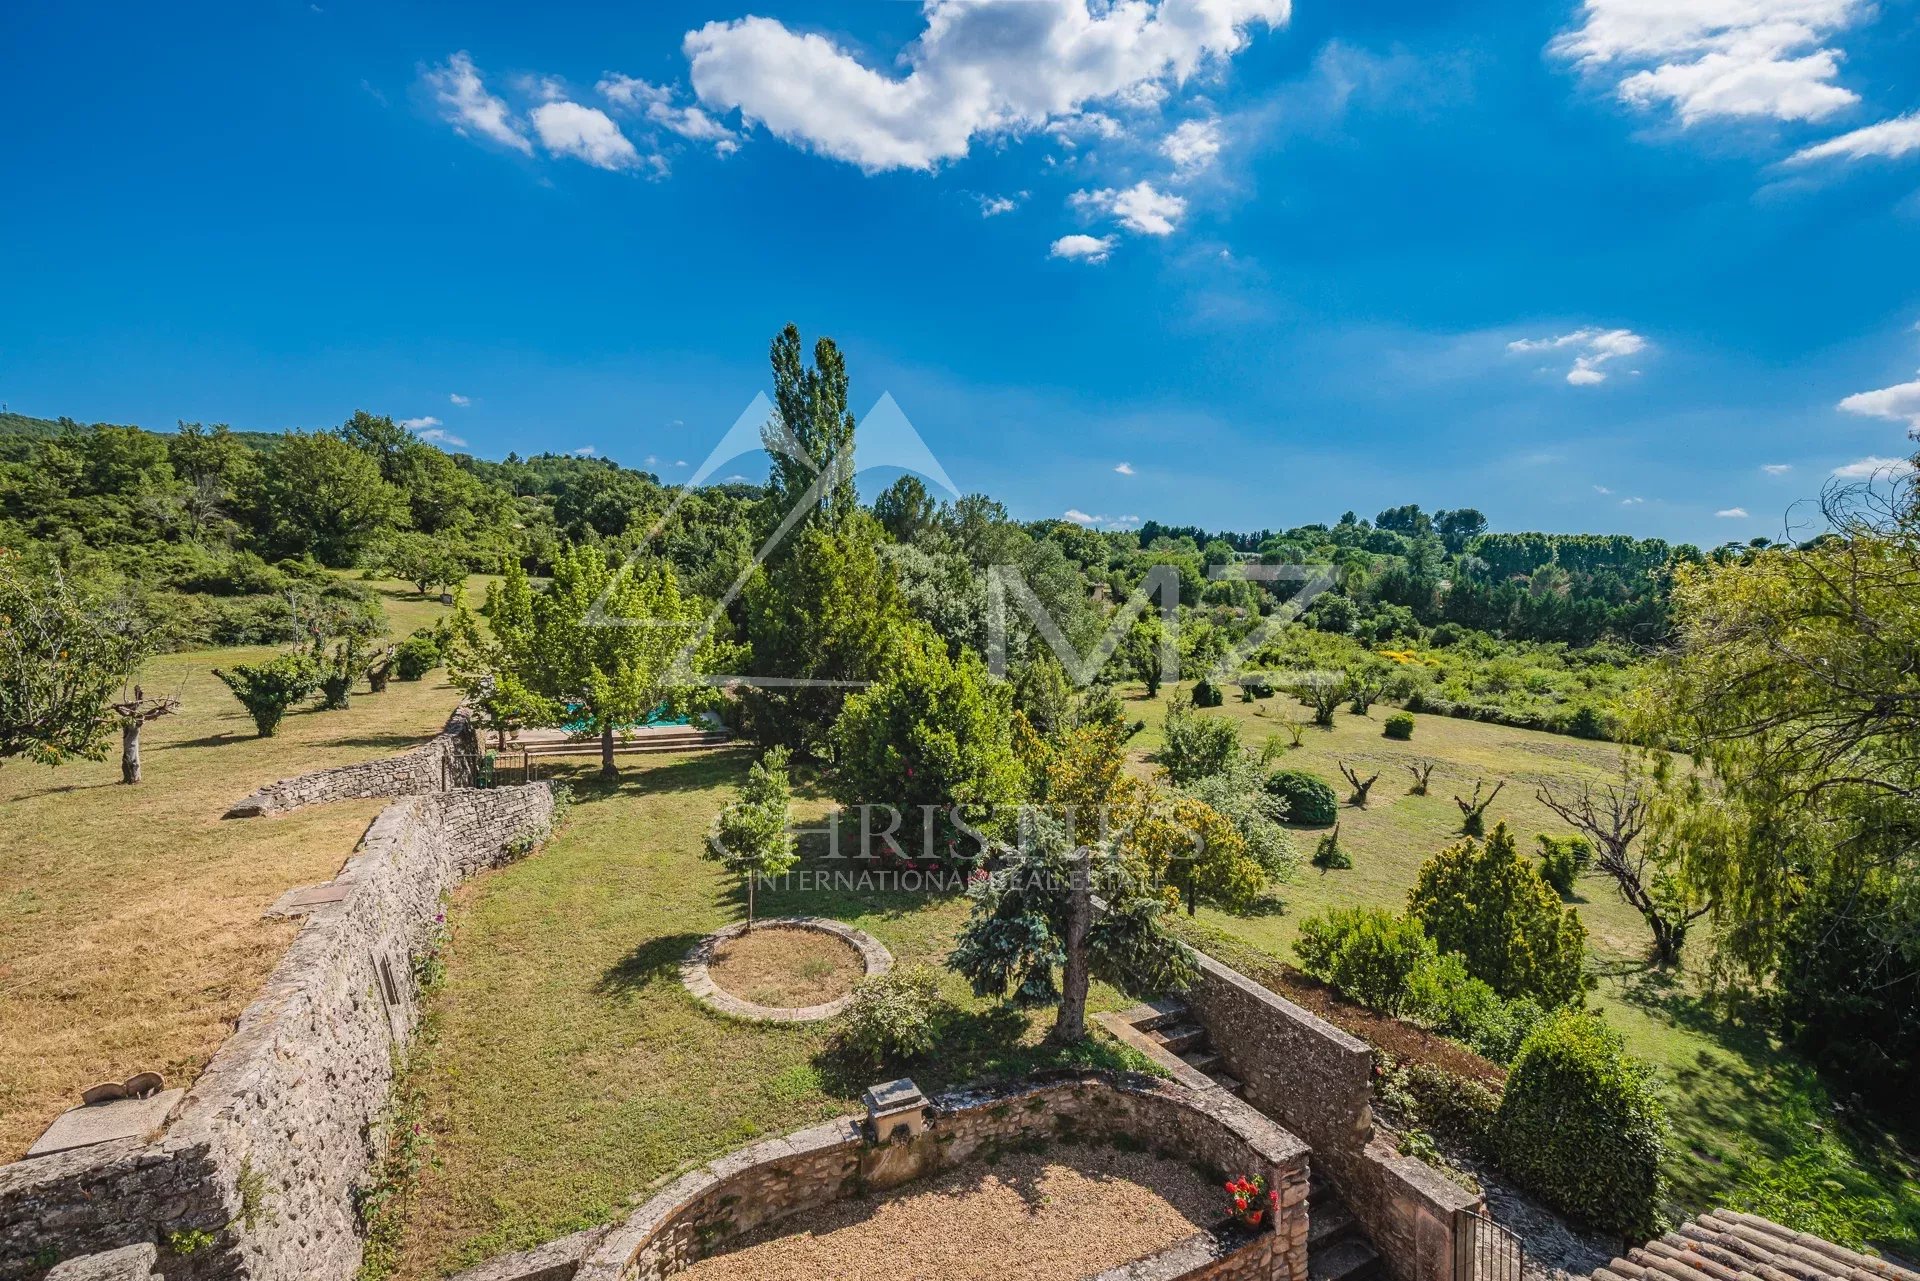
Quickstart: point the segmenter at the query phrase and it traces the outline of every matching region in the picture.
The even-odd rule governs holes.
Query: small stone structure
[[[241,818],[279,815],[309,805],[345,799],[425,795],[471,785],[479,747],[469,712],[463,707],[456,709],[440,733],[420,747],[397,755],[322,770],[266,785],[231,807],[223,817]]]
[[[417,1022],[415,962],[432,943],[443,894],[462,879],[507,858],[551,828],[554,798],[548,784],[447,792],[401,798],[378,815],[332,884],[347,891],[332,902],[314,904],[295,940],[211,1063],[177,1106],[163,1134],[120,1138],[0,1166],[0,1280],[38,1276],[55,1263],[60,1278],[143,1277],[137,1270],[105,1271],[172,1233],[208,1233],[212,1243],[163,1256],[168,1281],[238,1278],[346,1281],[357,1269],[362,1251],[353,1202],[383,1141],[380,1128],[396,1064]],[[266,791],[283,798],[327,791],[293,780]],[[442,752],[460,732],[457,719],[427,750]],[[389,777],[430,779],[407,766]]]
[[[1281,1199],[1270,1230],[1242,1235],[1203,1233],[1119,1275],[1145,1278],[1204,1277],[1307,1281],[1307,1145],[1249,1107],[1218,1090],[1198,1095],[1171,1083],[1145,1078],[1090,1074],[1001,1090],[962,1091],[938,1097],[929,1104],[920,1134],[877,1142],[861,1117],[845,1117],[729,1154],[672,1182],[624,1222],[589,1245],[574,1275],[577,1281],[662,1281],[753,1231],[855,1195],[882,1192],[1010,1147],[1054,1140],[1129,1141],[1198,1164],[1221,1176],[1260,1174]],[[527,1281],[532,1272],[494,1272],[501,1281]]]
[[[724,990],[714,982],[709,971],[717,947],[748,932],[749,922],[739,922],[705,937],[692,949],[680,967],[681,981],[696,1000],[722,1014],[754,1021],[793,1023],[825,1020],[836,1016],[852,1005],[853,993],[847,993],[831,1001],[807,1007],[771,1007],[750,1002]],[[840,938],[860,953],[867,977],[889,972],[895,961],[888,949],[870,934],[832,919],[813,917],[777,917],[752,923],[752,930],[776,928],[813,931]]]
[[[1483,1200],[1422,1162],[1399,1154],[1389,1140],[1375,1133],[1372,1111],[1372,1052],[1366,1044],[1203,953],[1198,980],[1186,995],[1189,1007],[1203,1022],[1213,1049],[1242,1084],[1244,1099],[1307,1141],[1318,1173],[1332,1184],[1370,1238],[1396,1281],[1454,1281],[1453,1244],[1457,1216],[1481,1206]]]

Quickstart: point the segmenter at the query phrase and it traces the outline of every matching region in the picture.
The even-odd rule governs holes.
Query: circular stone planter
[[[683,984],[694,998],[715,1011],[737,1018],[768,1022],[797,1023],[829,1019],[843,1012],[853,1001],[852,991],[826,1003],[803,1007],[777,1007],[761,1005],[741,999],[717,985],[708,970],[719,946],[748,932],[747,922],[739,922],[702,939],[679,966]],[[868,933],[831,919],[808,917],[767,918],[753,924],[754,931],[772,928],[813,931],[839,938],[859,952],[867,977],[887,973],[895,962],[887,948]]]

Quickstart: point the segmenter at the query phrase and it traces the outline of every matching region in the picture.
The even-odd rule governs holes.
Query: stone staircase
[[[1192,1089],[1219,1088],[1237,1097],[1244,1097],[1245,1085],[1228,1072],[1220,1055],[1211,1048],[1206,1028],[1179,998],[1160,998],[1118,1013],[1097,1015],[1097,1020],[1118,1038],[1168,1070],[1178,1082]],[[1379,1255],[1360,1224],[1333,1188],[1316,1173],[1309,1192],[1308,1281],[1371,1281],[1385,1275]]]
[[[1335,1191],[1318,1176],[1311,1181],[1309,1200],[1308,1259],[1309,1281],[1370,1281],[1384,1273],[1378,1253],[1351,1212]]]

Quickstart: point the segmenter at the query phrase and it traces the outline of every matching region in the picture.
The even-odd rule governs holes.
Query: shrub
[[[1500,1097],[1486,1086],[1425,1063],[1406,1064],[1396,1075],[1397,1083],[1412,1100],[1418,1122],[1438,1136],[1463,1145],[1479,1156],[1492,1157]]]
[[[938,1006],[938,974],[928,966],[913,965],[866,978],[857,983],[841,1042],[848,1052],[868,1064],[886,1066],[903,1063],[930,1052],[934,1043],[934,1024]]]
[[[416,634],[402,641],[396,648],[393,661],[393,675],[402,681],[416,681],[421,679],[429,672],[440,665],[442,659],[440,651],[430,637]]]
[[[1297,825],[1316,827],[1330,826],[1337,820],[1338,800],[1334,789],[1324,780],[1306,771],[1284,769],[1276,771],[1268,777],[1265,784],[1266,790],[1286,802],[1289,821]]]
[[[1513,1059],[1525,1038],[1545,1016],[1545,1009],[1529,996],[1505,1000],[1482,980],[1470,974],[1458,953],[1439,953],[1431,963],[1414,976],[1408,1009],[1411,1016],[1442,1034],[1463,1042],[1483,1057],[1505,1064]]]
[[[1538,838],[1541,875],[1564,900],[1572,897],[1577,876],[1591,863],[1592,847],[1585,837],[1575,834],[1558,837],[1542,834]]]
[[[1565,732],[1572,736],[1589,739],[1602,740],[1608,738],[1608,730],[1603,717],[1591,704],[1581,704],[1565,721]]]
[[[1414,717],[1404,711],[1392,714],[1385,720],[1383,732],[1385,737],[1403,741],[1411,739],[1415,724]]]
[[[1441,951],[1461,953],[1468,970],[1504,997],[1531,995],[1549,1005],[1561,1005],[1576,996],[1585,985],[1582,970],[1586,932],[1574,911],[1564,906],[1533,864],[1520,856],[1511,831],[1501,822],[1484,842],[1466,838],[1447,847],[1423,864],[1409,900],[1409,913],[1420,921]]]
[[[314,692],[321,680],[318,665],[304,653],[290,653],[253,665],[236,664],[230,672],[214,669],[214,675],[227,685],[253,719],[260,737],[272,737],[287,710]]]
[[[1218,685],[1211,681],[1203,679],[1195,684],[1192,694],[1193,706],[1205,708],[1222,706],[1225,696]]]
[[[1510,1073],[1497,1115],[1496,1144],[1499,1163],[1517,1182],[1558,1209],[1597,1228],[1637,1238],[1657,1233],[1667,1126],[1664,1111],[1647,1067],[1626,1056],[1620,1037],[1597,1018],[1579,1011],[1564,1011],[1547,1020],[1526,1039]]]
[[[1173,785],[1184,786],[1200,779],[1226,772],[1241,753],[1237,729],[1232,721],[1223,717],[1201,717],[1194,714],[1194,705],[1184,698],[1177,696],[1170,701],[1164,727],[1165,743],[1159,755],[1160,763]]]
[[[1376,908],[1336,908],[1302,922],[1294,950],[1306,973],[1327,982],[1346,996],[1383,1013],[1397,1015],[1409,1007],[1417,974],[1435,957],[1434,945],[1416,921]]]
[[[1334,828],[1319,839],[1312,860],[1313,865],[1324,870],[1348,870],[1353,866],[1351,858],[1339,845],[1339,831],[1337,823]]]

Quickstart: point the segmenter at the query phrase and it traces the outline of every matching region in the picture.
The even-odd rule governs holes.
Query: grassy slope
[[[212,668],[268,657],[272,649],[232,649],[158,656],[140,674],[148,691],[180,697],[183,711],[149,726],[143,736],[144,782],[132,788],[119,785],[117,733],[106,761],[70,763],[53,770],[18,762],[0,766],[0,810],[7,826],[7,854],[0,862],[0,1160],[17,1157],[50,1120],[90,1084],[152,1068],[183,1084],[204,1066],[293,936],[295,923],[263,921],[260,914],[287,888],[330,878],[382,802],[345,802],[273,819],[223,822],[219,816],[232,802],[273,779],[402,750],[438,729],[458,699],[439,671],[418,683],[393,682],[384,696],[359,695],[343,712],[295,711],[272,740],[259,740],[239,704],[211,674]],[[383,594],[396,635],[450,612],[388,585]]]
[[[1599,982],[1593,998],[1636,1055],[1662,1068],[1676,1130],[1670,1174],[1674,1202],[1688,1212],[1729,1202],[1833,1236],[1876,1235],[1910,1253],[1920,1248],[1920,1190],[1914,1166],[1883,1133],[1837,1125],[1832,1101],[1814,1075],[1755,1026],[1717,1013],[1702,1002],[1697,973],[1669,979],[1645,966],[1646,928],[1604,877],[1581,880],[1575,905],[1589,931]],[[1345,760],[1364,776],[1379,772],[1368,810],[1342,808],[1340,841],[1355,863],[1351,871],[1322,872],[1307,866],[1283,892],[1286,911],[1239,918],[1203,909],[1200,921],[1290,961],[1300,920],[1331,906],[1372,905],[1401,910],[1422,861],[1456,836],[1460,815],[1451,797],[1470,794],[1475,780],[1508,780],[1488,819],[1508,821],[1529,851],[1537,834],[1567,829],[1533,797],[1539,779],[1600,778],[1617,764],[1617,748],[1560,736],[1438,716],[1420,715],[1411,742],[1385,739],[1380,726],[1391,708],[1363,718],[1340,712],[1332,730],[1308,728],[1300,748],[1285,751],[1279,764],[1315,772],[1347,796],[1337,764]],[[1231,701],[1213,713],[1235,719],[1248,746],[1259,747],[1288,718],[1307,719],[1306,709],[1277,697],[1252,704]],[[1149,722],[1134,746],[1142,756],[1158,748],[1165,703],[1135,698],[1127,714]],[[1427,797],[1410,796],[1406,763],[1423,757],[1438,762]],[[1701,964],[1711,944],[1704,931],[1692,943],[1690,961]],[[1317,832],[1297,835],[1302,854],[1310,854]]]
[[[676,965],[701,936],[744,915],[734,880],[699,855],[705,832],[744,774],[746,755],[730,752],[632,763],[614,790],[579,769],[576,805],[562,834],[536,856],[462,886],[450,913],[454,931],[448,980],[434,1000],[426,1053],[414,1070],[435,1150],[410,1209],[400,1274],[422,1277],[613,1217],[657,1180],[752,1140],[852,1110],[874,1073],[837,1063],[827,1051],[831,1025],[759,1026],[723,1019],[695,1003],[680,985]],[[942,962],[966,913],[965,899],[876,889],[761,894],[760,914],[820,914],[853,923],[880,938],[902,964]],[[925,1089],[1028,1066],[1048,1023],[973,999],[957,976],[945,975],[944,994],[957,1006],[936,1054],[912,1073]],[[825,803],[816,798],[795,807],[802,822],[820,814]],[[1121,1005],[1117,994],[1096,988],[1095,1009]]]

